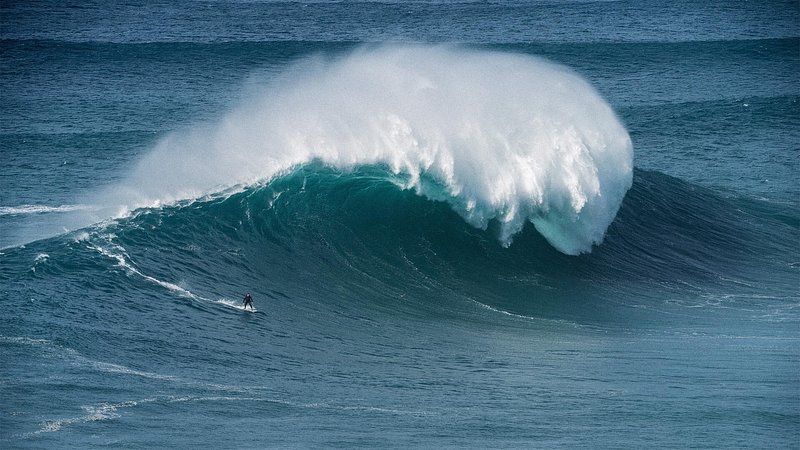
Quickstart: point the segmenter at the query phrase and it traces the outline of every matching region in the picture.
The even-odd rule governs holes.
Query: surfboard
[[[245,309],[244,305],[240,302],[235,301],[224,298],[222,298],[214,302],[222,305],[244,311],[254,313],[258,312],[258,310],[249,308]]]
[[[248,312],[252,312],[253,313],[258,312],[258,310],[254,308],[246,308],[242,305],[230,305],[237,309]]]

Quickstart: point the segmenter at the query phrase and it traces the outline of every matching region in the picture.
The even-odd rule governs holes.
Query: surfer
[[[246,309],[248,305],[249,305],[251,309],[254,309],[253,304],[252,298],[250,294],[251,293],[247,293],[244,298],[243,303],[244,306],[243,309]]]

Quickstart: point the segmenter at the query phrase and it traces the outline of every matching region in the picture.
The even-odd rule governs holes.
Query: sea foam
[[[600,243],[632,182],[633,152],[630,137],[612,109],[584,79],[565,67],[531,56],[444,46],[383,46],[363,48],[340,58],[312,57],[292,65],[218,122],[171,134],[162,139],[124,183],[108,194],[132,208],[196,198],[234,186],[265,182],[306,163],[319,162],[343,170],[364,166],[380,166],[405,177],[407,187],[429,198],[448,202],[468,223],[485,229],[491,220],[498,220],[501,242],[507,246],[528,220],[557,249],[570,255],[585,252]]]

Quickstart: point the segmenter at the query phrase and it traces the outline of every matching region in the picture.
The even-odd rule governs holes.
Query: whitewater
[[[800,188],[797,184],[800,126],[798,6],[796,2],[547,2],[285,2],[109,3],[98,0],[74,6],[50,1],[0,4],[0,408],[0,448],[359,448],[794,448],[800,439]],[[256,310],[243,310],[244,294],[251,293]]]

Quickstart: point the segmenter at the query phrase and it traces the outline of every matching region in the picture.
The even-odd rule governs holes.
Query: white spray
[[[593,244],[600,243],[632,181],[633,153],[629,136],[611,108],[585,80],[566,68],[529,56],[437,46],[393,46],[362,49],[337,60],[313,58],[294,65],[252,100],[232,111],[217,124],[170,135],[161,141],[122,185],[109,192],[119,206],[129,209],[195,198],[236,185],[268,181],[299,165],[315,161],[340,169],[379,164],[410,178],[409,187],[426,196],[448,202],[470,225],[485,228],[490,220],[499,220],[503,244],[508,245],[527,220],[555,247],[568,255],[590,251]],[[428,189],[422,180],[433,180],[446,191]]]

